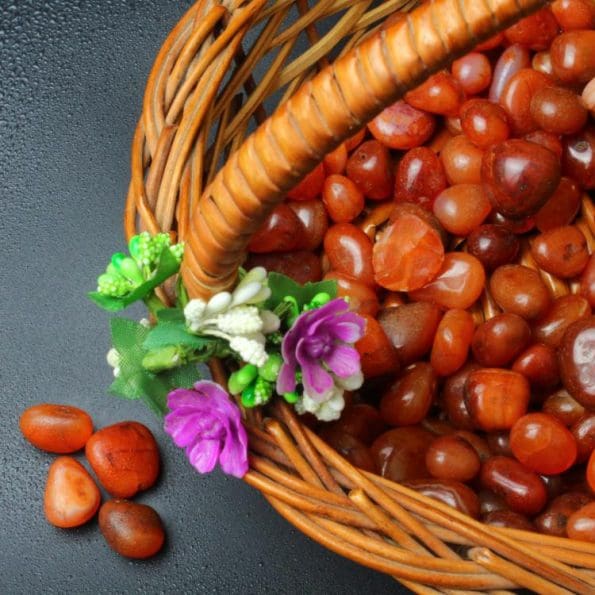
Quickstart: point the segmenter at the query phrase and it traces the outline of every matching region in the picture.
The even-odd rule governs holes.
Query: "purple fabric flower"
[[[299,367],[302,372],[302,381],[305,392],[313,399],[324,401],[334,387],[334,380],[329,371],[341,378],[347,378],[361,371],[359,354],[352,345],[363,336],[365,320],[349,310],[346,300],[338,297],[317,309],[305,312],[300,315],[284,337],[282,345],[283,364],[277,382],[277,392],[281,394],[294,391],[296,387],[295,375]]]
[[[185,449],[186,455],[194,468],[201,473],[207,473],[213,470],[218,460],[223,471],[228,474],[241,478],[248,470],[247,452],[248,448],[247,434],[241,422],[240,410],[222,387],[212,381],[199,381],[194,385],[194,389],[177,389],[169,393],[167,401],[170,412],[165,416],[164,425],[165,431],[170,435],[177,446]]]

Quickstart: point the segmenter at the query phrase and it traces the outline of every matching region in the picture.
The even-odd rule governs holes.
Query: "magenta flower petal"
[[[282,352],[284,362],[277,383],[278,393],[289,392],[295,388],[295,372],[300,368],[305,392],[310,398],[323,400],[330,392],[334,385],[334,379],[329,370],[338,377],[346,378],[360,371],[360,359],[358,353],[351,345],[362,337],[365,325],[364,319],[349,310],[347,302],[340,298],[331,301],[319,308],[302,313],[296,320],[283,339]]]
[[[186,454],[191,464],[201,473],[210,472],[219,462],[224,472],[241,477],[248,471],[248,444],[246,431],[242,424],[240,410],[225,391],[216,383],[209,381],[200,381],[195,384],[194,389],[177,389],[168,394],[168,405],[170,412],[164,417],[164,430],[171,435],[175,444],[185,449]]]
[[[195,469],[200,473],[209,473],[214,469],[218,461],[221,449],[221,444],[219,440],[196,440],[194,444],[187,450],[187,455],[190,462]]]
[[[324,357],[324,362],[335,375],[341,378],[347,378],[359,372],[360,368],[360,360],[359,353],[354,348],[347,345],[337,345],[328,355]]]

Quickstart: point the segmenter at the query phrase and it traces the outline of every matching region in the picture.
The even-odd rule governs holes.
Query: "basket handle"
[[[517,20],[548,4],[547,0],[430,0],[372,36],[307,82],[245,141],[229,159],[193,206],[182,272],[185,285],[191,297],[203,297],[231,286],[243,261],[248,241],[274,207],[297,182],[320,162],[326,154],[352,135],[381,111],[456,57],[472,49],[479,40],[488,38]]]

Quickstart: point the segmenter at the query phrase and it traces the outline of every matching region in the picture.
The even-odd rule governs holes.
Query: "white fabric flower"
[[[344,378],[340,378],[335,375],[335,381],[338,386],[345,390],[350,391],[356,390],[360,388],[363,384],[364,378],[363,374],[360,370],[351,376]]]
[[[200,323],[204,315],[206,307],[206,302],[201,299],[191,299],[187,304],[184,309],[184,314],[187,324],[191,327]]]
[[[146,318],[142,318],[139,320],[139,324],[145,328],[150,328],[151,326],[150,320]]]
[[[252,335],[255,333],[260,333],[263,327],[263,323],[258,309],[254,306],[239,306],[230,309],[226,312],[219,315],[216,320],[216,326],[220,331],[233,336],[238,335]]]
[[[278,331],[280,327],[280,320],[278,316],[271,311],[267,310],[260,311],[260,315],[262,322],[262,332],[266,335]]]
[[[205,314],[212,315],[218,314],[224,312],[231,305],[232,297],[230,293],[225,291],[216,294],[210,299],[206,306]]]
[[[321,401],[313,399],[305,393],[302,397],[295,405],[296,411],[300,414],[307,412],[312,413],[315,417],[321,421],[329,422],[339,419],[342,411],[345,405],[343,394],[343,389],[336,387],[330,393],[329,400]]]
[[[107,362],[113,369],[113,373],[114,377],[118,377],[120,373],[120,360],[121,358],[119,352],[113,347],[107,352],[106,357]]]
[[[244,305],[261,303],[270,297],[271,292],[267,285],[267,271],[262,267],[255,267],[248,272],[236,287],[232,295],[232,306]]]
[[[244,362],[260,367],[266,363],[268,356],[264,347],[265,343],[265,339],[263,335],[259,333],[251,336],[232,336],[229,342],[230,348],[238,354]]]

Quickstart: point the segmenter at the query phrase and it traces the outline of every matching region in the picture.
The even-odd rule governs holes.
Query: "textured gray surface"
[[[105,396],[111,375],[104,358],[108,345],[108,316],[85,300],[85,291],[92,288],[94,276],[105,266],[107,256],[122,244],[121,215],[128,178],[129,145],[138,112],[144,81],[161,40],[189,4],[188,0],[0,0],[0,216],[2,265],[0,269],[0,408],[2,436],[0,495],[0,593],[162,593],[213,592],[238,593],[317,593],[400,592],[395,581],[341,559],[303,536],[272,511],[261,496],[240,482],[217,475],[198,477],[161,432],[158,421],[140,405]],[[157,508],[168,530],[168,545],[159,557],[142,563],[125,560],[109,551],[94,522],[79,530],[61,531],[46,524],[41,510],[46,471],[53,457],[26,444],[18,432],[18,418],[23,408],[42,401],[77,404],[91,412],[97,427],[123,419],[136,419],[149,425],[160,443],[164,469],[158,485],[138,499]]]

